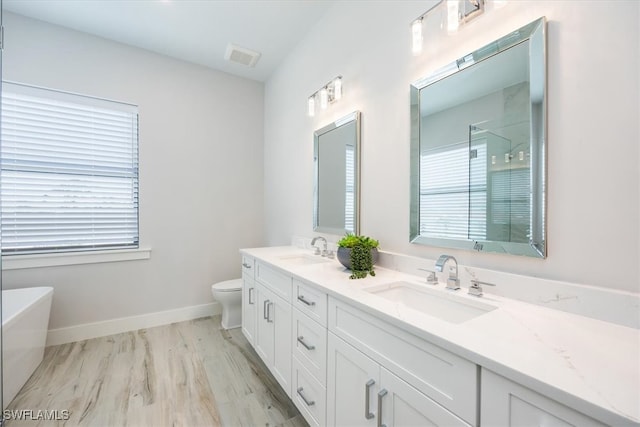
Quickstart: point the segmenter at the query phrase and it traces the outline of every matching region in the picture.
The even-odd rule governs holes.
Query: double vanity
[[[638,332],[634,329],[501,297],[488,293],[479,298],[468,294],[468,282],[458,291],[447,290],[444,283],[428,284],[426,278],[376,266],[376,277],[350,281],[348,271],[336,260],[314,255],[311,251],[293,247],[242,249],[243,305],[242,332],[311,426],[405,426],[409,425],[476,426],[554,425],[561,426],[640,425],[640,367],[637,359]]]

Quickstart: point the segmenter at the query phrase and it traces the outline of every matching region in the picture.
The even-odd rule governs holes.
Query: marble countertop
[[[450,293],[443,284],[427,285],[424,278],[392,270],[376,267],[376,276],[350,281],[348,271],[336,260],[311,264],[292,263],[292,257],[305,254],[313,256],[309,250],[286,246],[278,247],[243,249],[242,253],[261,260],[325,291],[330,295],[389,322],[496,373],[600,421],[614,426],[627,425],[640,425],[640,330],[493,295],[485,287],[485,295],[480,299],[468,295],[465,287],[456,292],[456,296],[493,305],[496,309],[461,323],[452,323],[387,300],[363,290],[368,287],[401,281],[424,285],[427,289]]]

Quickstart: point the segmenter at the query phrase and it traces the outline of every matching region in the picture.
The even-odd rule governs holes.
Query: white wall
[[[51,329],[197,305],[213,302],[209,286],[214,282],[240,276],[239,248],[263,245],[263,85],[259,83],[12,14],[5,13],[4,79],[139,104],[140,118],[140,233],[142,246],[152,247],[150,260],[4,271],[2,283],[5,289],[39,285],[52,285],[55,289],[50,325]]]
[[[267,84],[265,94],[265,207],[267,244],[288,244],[292,235],[312,235],[312,132],[351,111],[362,110],[362,191],[361,232],[381,240],[381,249],[433,259],[446,250],[466,265],[624,290],[639,291],[639,126],[639,1],[528,1],[520,0],[486,13],[452,36],[440,35],[425,40],[425,51],[418,58],[411,56],[409,23],[435,2],[416,1],[338,2],[295,49]],[[409,244],[409,83],[469,52],[544,15],[548,20],[548,258],[544,260],[425,247]],[[344,100],[312,118],[306,116],[306,98],[334,76],[343,75]]]

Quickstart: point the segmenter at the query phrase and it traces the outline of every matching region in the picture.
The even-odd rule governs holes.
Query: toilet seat
[[[234,279],[220,282],[212,285],[212,290],[220,292],[229,292],[238,291],[242,289],[242,279]]]

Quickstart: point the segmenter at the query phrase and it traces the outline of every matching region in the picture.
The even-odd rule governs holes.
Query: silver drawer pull
[[[315,346],[313,345],[309,345],[304,341],[304,337],[303,336],[299,336],[298,338],[297,336],[297,341],[301,344],[308,350],[314,350],[315,348]]]
[[[271,309],[274,305],[276,303],[272,302],[268,302],[270,303],[267,306],[267,319],[266,319],[268,323],[273,323],[274,320],[273,319],[271,316]]]
[[[386,389],[382,389],[378,394],[378,414],[377,427],[386,427],[386,425],[382,423],[382,401],[383,397],[387,395],[388,393]]]
[[[374,418],[375,415],[370,411],[370,389],[375,383],[374,379],[370,379],[365,385],[365,418],[368,420]]]
[[[315,302],[311,301],[309,301],[302,295],[300,295],[296,298],[303,303],[308,306],[315,306]]]
[[[254,288],[249,288],[248,291],[248,303],[252,305],[256,304],[254,303],[256,302],[252,300],[252,291],[254,291]]]
[[[268,314],[267,309],[268,311],[268,305],[270,301],[268,300],[264,300],[263,305],[263,319],[267,320],[268,318]]]
[[[303,387],[299,387],[297,390],[297,393],[302,399],[307,406],[311,406],[315,405],[315,401],[310,401],[304,396],[303,391]]]
[[[251,265],[245,262],[243,262],[242,265],[245,269],[246,268],[250,269],[251,267]]]

